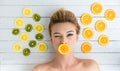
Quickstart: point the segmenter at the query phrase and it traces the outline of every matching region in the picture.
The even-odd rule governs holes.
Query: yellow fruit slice
[[[44,28],[42,24],[36,24],[34,28],[37,33],[39,33],[43,32]]]
[[[100,14],[102,12],[103,8],[101,4],[96,2],[97,3],[92,4],[91,9],[92,13],[95,14]]]
[[[98,40],[98,43],[102,46],[106,46],[109,42],[109,37],[106,35],[101,35]]]
[[[59,44],[58,50],[60,54],[65,55],[70,53],[70,46],[67,44],[61,44],[60,46]]]
[[[94,32],[91,28],[87,28],[85,29],[84,29],[83,33],[83,37],[87,39],[88,40],[92,38],[93,38],[94,34]]]
[[[30,35],[27,33],[22,33],[20,36],[20,40],[24,42],[26,42],[30,39]]]
[[[17,18],[15,21],[15,26],[18,27],[23,27],[25,22],[24,21],[22,18]]]
[[[98,20],[96,23],[95,27],[98,32],[103,32],[106,28],[107,27],[106,23],[102,20]]]
[[[111,9],[107,9],[105,13],[105,18],[110,21],[114,20],[116,16],[116,12],[115,11]]]
[[[86,42],[84,42],[81,47],[82,52],[85,53],[90,53],[92,50],[92,45],[90,43]]]
[[[18,43],[15,43],[13,46],[13,51],[18,52],[20,52],[22,47],[22,45]]]
[[[23,11],[23,15],[27,17],[30,17],[32,14],[32,9],[30,8],[24,8]]]
[[[87,25],[91,24],[92,22],[92,16],[90,14],[86,13],[87,14],[83,14],[81,18],[81,20],[82,24]]]
[[[38,46],[38,51],[43,52],[47,51],[47,45],[44,43],[39,43]]]

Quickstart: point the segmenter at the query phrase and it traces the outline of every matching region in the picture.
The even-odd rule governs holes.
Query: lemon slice
[[[20,40],[24,42],[27,42],[30,38],[29,34],[27,33],[22,33],[20,36]]]
[[[18,52],[20,52],[22,47],[22,45],[18,43],[15,43],[13,46],[13,51]]]
[[[115,11],[111,9],[107,9],[105,13],[105,18],[110,21],[114,20],[116,16],[116,12]]]
[[[98,32],[103,32],[106,28],[107,27],[106,23],[102,20],[98,20],[96,23],[95,27]]]
[[[94,34],[94,32],[91,28],[88,28],[84,29],[83,33],[83,37],[89,40],[89,39],[93,38]]]
[[[17,18],[15,21],[15,26],[18,27],[23,27],[24,25],[24,20],[21,18]]]
[[[87,25],[91,24],[92,22],[92,16],[91,15],[86,13],[87,14],[83,14],[81,18],[81,20],[82,24]]]
[[[58,50],[60,54],[65,55],[70,53],[70,46],[67,44],[63,44],[59,45],[59,46]]]
[[[41,24],[36,24],[34,28],[37,33],[42,33],[44,29],[43,25]]]
[[[81,47],[82,52],[85,53],[90,53],[92,49],[92,45],[90,43],[86,42],[84,42]]]
[[[23,55],[25,56],[29,56],[31,52],[29,48],[24,48],[23,51]]]
[[[44,43],[39,43],[38,46],[38,51],[43,52],[47,51],[47,45]]]
[[[96,2],[97,3],[92,4],[91,9],[92,13],[95,14],[100,14],[102,12],[103,8],[101,4]]]
[[[23,15],[27,17],[30,17],[32,14],[32,9],[30,8],[24,8],[23,11]]]
[[[98,43],[102,46],[106,46],[109,42],[109,37],[106,35],[101,35],[98,40]]]

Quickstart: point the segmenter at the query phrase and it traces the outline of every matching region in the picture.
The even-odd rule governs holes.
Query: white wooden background
[[[87,27],[90,27],[94,29],[95,30],[94,25],[97,20],[102,19],[106,21],[107,23],[107,27],[108,27],[105,32],[99,33],[95,31],[95,34],[94,38],[93,39],[89,41],[93,46],[93,49],[91,53],[87,54],[82,53],[80,49],[81,44],[86,41],[80,34],[80,38],[75,50],[75,55],[80,58],[88,58],[93,59],[97,61],[100,67],[101,71],[120,71],[120,13],[120,0],[0,0],[0,71],[31,71],[31,70],[35,65],[46,62],[50,60],[54,57],[54,51],[49,41],[49,37],[47,32],[47,28],[50,16],[54,11],[56,9],[61,7],[65,7],[65,8],[70,10],[74,12],[77,17],[82,29],[81,28],[81,32],[86,26],[82,25],[79,19],[80,19],[80,16],[84,13],[90,13],[93,17],[93,23]],[[22,56],[22,52],[17,53],[13,52],[12,47],[12,45],[16,42],[18,42],[22,44],[23,46],[23,48],[28,47],[27,43],[24,43],[20,41],[18,37],[13,36],[11,33],[12,28],[15,28],[14,24],[14,20],[17,18],[22,18],[24,19],[26,23],[24,24],[30,23],[34,25],[37,23],[33,21],[31,17],[24,17],[22,14],[22,10],[26,7],[30,7],[33,11],[33,13],[37,13],[40,14],[42,18],[41,19],[39,23],[41,23],[44,25],[45,29],[46,30],[42,33],[45,37],[41,42],[45,42],[49,46],[47,52],[43,53],[38,52],[36,48],[30,49],[31,51],[31,55],[27,57]],[[103,12],[99,15],[95,15],[91,13],[90,8],[91,4],[95,3],[93,2],[100,2],[103,6]],[[97,38],[102,34],[106,34],[109,36],[110,40],[110,44],[104,47],[100,46],[97,42]],[[117,16],[115,20],[113,21],[107,21],[104,17],[104,13],[106,9],[114,9],[116,12]],[[32,31],[32,33],[29,33],[31,37],[31,39],[34,39],[35,31]],[[19,29],[23,32],[25,32],[25,30],[23,28]]]

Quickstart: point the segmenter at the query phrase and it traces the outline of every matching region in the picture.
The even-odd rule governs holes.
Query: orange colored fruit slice
[[[65,55],[70,53],[70,46],[67,44],[61,44],[60,46],[59,44],[58,50],[60,54]]]
[[[109,42],[109,37],[106,35],[101,35],[98,40],[98,43],[102,46],[106,46]]]
[[[27,33],[22,33],[20,36],[20,40],[24,42],[26,42],[30,39],[30,35]]]
[[[85,28],[87,29],[84,29],[83,33],[83,37],[89,40],[90,39],[92,39],[94,35],[94,31],[90,28]]]
[[[97,2],[93,4],[92,3],[91,10],[93,14],[100,14],[102,12],[103,8],[101,4]]]
[[[106,28],[107,27],[106,23],[102,20],[98,20],[96,23],[95,27],[98,32],[103,32]]]
[[[23,11],[23,15],[27,17],[30,17],[32,14],[32,9],[30,8],[24,8]]]
[[[92,49],[92,45],[90,43],[86,42],[84,42],[81,47],[82,52],[85,53],[90,53]]]
[[[13,51],[18,52],[20,52],[22,48],[22,45],[18,43],[15,43],[13,46]]]
[[[83,25],[88,25],[92,23],[92,16],[90,14],[86,13],[87,14],[83,14],[81,18],[81,21]]]
[[[114,20],[116,16],[116,12],[115,11],[111,9],[107,9],[105,13],[105,18],[110,21]]]
[[[18,27],[23,27],[25,22],[24,21],[22,18],[17,18],[15,21],[15,26]]]

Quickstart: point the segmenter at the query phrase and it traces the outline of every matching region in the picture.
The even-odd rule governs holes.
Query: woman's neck
[[[55,65],[60,68],[64,68],[63,69],[70,67],[76,63],[77,63],[77,60],[74,56],[74,54],[63,55],[57,54],[54,60],[53,60]]]

